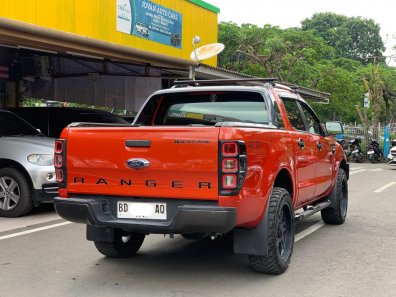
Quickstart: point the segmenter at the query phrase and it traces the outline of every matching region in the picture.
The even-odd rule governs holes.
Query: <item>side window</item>
[[[305,131],[305,128],[304,121],[299,108],[296,101],[290,99],[282,98],[283,103],[288,114],[288,116],[290,123],[296,130]]]
[[[277,102],[274,102],[274,106],[275,120],[276,126],[281,129],[284,129],[285,127],[281,113]]]
[[[37,129],[41,129],[40,130],[43,134],[48,135],[48,124],[47,113],[45,112],[41,112],[41,110],[34,110],[30,111],[27,108],[25,113],[23,109],[24,108],[20,108],[21,112],[20,110],[19,116],[26,120],[27,121]],[[43,107],[43,111],[45,110]]]
[[[317,118],[313,113],[309,107],[305,104],[304,103],[300,103],[301,106],[308,125],[307,130],[309,133],[318,134],[323,134],[321,129],[319,120]]]

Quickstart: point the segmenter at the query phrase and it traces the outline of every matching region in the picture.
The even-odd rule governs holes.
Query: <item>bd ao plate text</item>
[[[167,216],[167,212],[166,203],[147,203],[133,202],[119,201],[117,204],[117,218],[140,219],[162,220],[166,220]]]

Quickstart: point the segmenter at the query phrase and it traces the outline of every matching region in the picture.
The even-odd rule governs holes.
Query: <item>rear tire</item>
[[[98,251],[104,255],[108,257],[123,258],[134,256],[140,248],[145,238],[145,234],[139,233],[132,233],[118,229],[114,229],[114,241],[110,243],[108,242],[101,242],[95,241],[94,243]]]
[[[31,192],[28,181],[24,175],[18,170],[14,168],[2,168],[0,171],[0,216],[5,217],[17,217],[25,215],[31,211],[33,207]]]
[[[330,200],[331,204],[330,206],[326,208],[321,211],[321,216],[324,222],[328,224],[333,224],[338,225],[344,223],[346,218],[348,205],[348,186],[346,174],[343,168],[339,168],[337,175],[336,183],[331,193],[327,198]]]
[[[268,233],[268,253],[266,256],[252,255],[247,255],[252,269],[257,272],[277,275],[283,273],[288,268],[293,250],[294,242],[294,209],[290,195],[286,189],[274,187],[270,197],[268,213],[268,224],[269,228]]]

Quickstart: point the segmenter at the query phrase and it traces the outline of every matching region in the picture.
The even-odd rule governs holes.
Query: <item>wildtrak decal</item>
[[[208,140],[183,140],[175,139],[174,142],[176,144],[210,144],[210,141]]]

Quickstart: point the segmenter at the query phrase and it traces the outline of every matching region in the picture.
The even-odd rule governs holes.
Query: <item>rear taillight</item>
[[[61,155],[55,154],[54,161],[54,166],[57,168],[61,168],[63,164],[63,156]]]
[[[56,179],[59,188],[66,188],[66,140],[64,139],[57,139],[55,143],[54,165],[55,167]]]
[[[223,176],[223,180],[222,187],[225,189],[235,189],[237,186],[237,175],[233,174],[224,174]]]
[[[219,180],[220,186],[219,191],[220,195],[237,195],[242,187],[244,179],[246,175],[247,165],[246,146],[243,141],[229,141],[225,142],[220,142],[219,171]]]
[[[57,182],[62,183],[64,180],[64,174],[62,169],[56,169],[56,178]]]
[[[61,140],[56,140],[55,145],[55,153],[58,154],[62,153],[63,149],[63,141]]]
[[[238,171],[239,166],[239,162],[237,158],[224,158],[222,162],[222,171],[225,173],[233,173]]]
[[[228,157],[237,156],[238,154],[238,143],[234,142],[226,142],[222,144],[222,153],[223,157]]]

